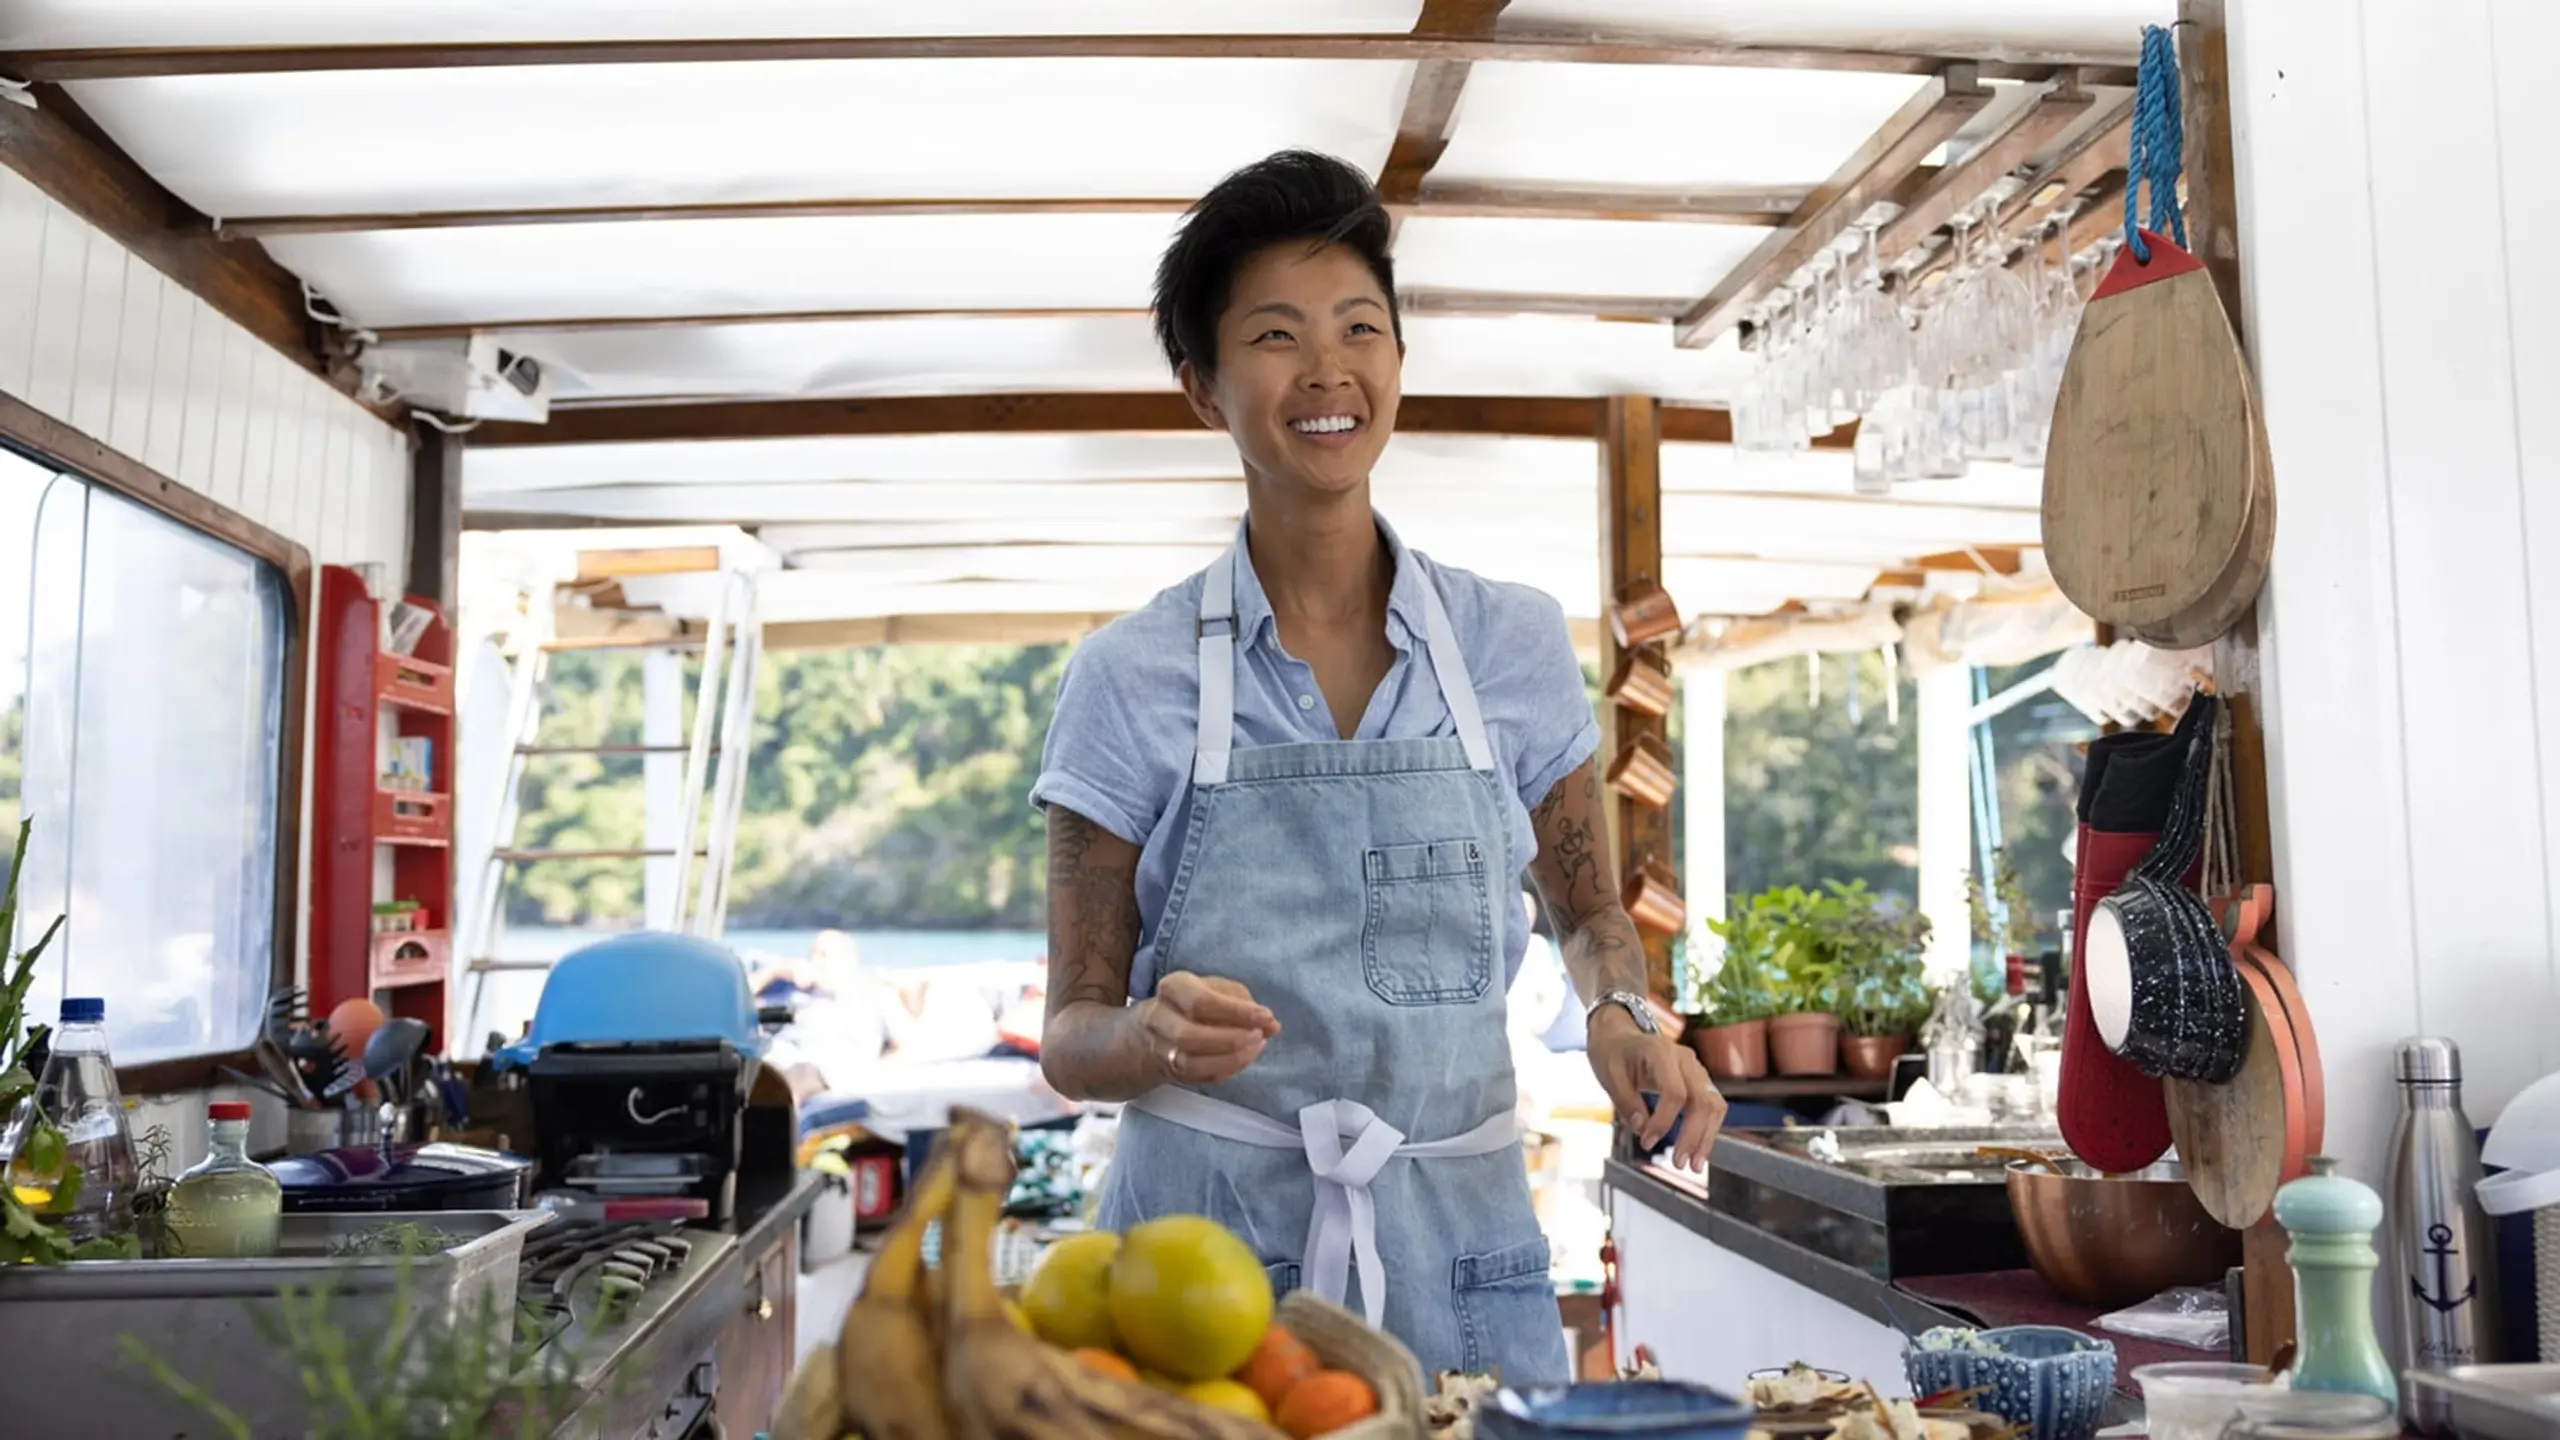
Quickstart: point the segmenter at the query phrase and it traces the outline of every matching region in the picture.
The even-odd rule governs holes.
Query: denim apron
[[[1441,1370],[1496,1371],[1510,1384],[1563,1383],[1570,1377],[1546,1243],[1532,1211],[1516,1118],[1501,956],[1505,911],[1523,865],[1509,844],[1506,804],[1473,690],[1435,585],[1424,586],[1428,651],[1457,734],[1446,738],[1313,742],[1233,750],[1234,551],[1208,569],[1200,611],[1198,740],[1188,820],[1155,945],[1157,975],[1180,970],[1242,982],[1282,1027],[1256,1062],[1225,1082],[1196,1089],[1167,1084],[1128,1103],[1104,1185],[1098,1223],[1115,1231],[1165,1214],[1202,1214],[1231,1228],[1257,1250],[1280,1292],[1302,1285],[1399,1337],[1428,1375]]]

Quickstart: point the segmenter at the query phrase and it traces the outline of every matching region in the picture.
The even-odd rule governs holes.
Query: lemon
[[[1111,1270],[1121,1242],[1118,1236],[1105,1232],[1092,1232],[1064,1238],[1047,1248],[1021,1292],[1020,1306],[1036,1336],[1063,1349],[1089,1348],[1107,1350],[1116,1348],[1109,1289]]]
[[[1270,1423],[1270,1411],[1252,1389],[1232,1379],[1214,1379],[1185,1386],[1179,1393],[1200,1405],[1263,1424]]]
[[[1189,1383],[1232,1375],[1254,1352],[1269,1327],[1274,1301],[1264,1265],[1244,1242],[1214,1222],[1198,1216],[1169,1216],[1134,1227],[1123,1236],[1107,1282],[1111,1319],[1124,1351],[1143,1367]]]
[[[1009,1300],[1003,1303],[1003,1308],[1008,1319],[1021,1331],[1036,1335],[1037,1331],[1020,1305]]]

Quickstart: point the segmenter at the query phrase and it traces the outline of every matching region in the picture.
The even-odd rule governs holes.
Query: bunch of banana
[[[995,1226],[1013,1182],[1012,1143],[1004,1123],[979,1112],[955,1108],[950,1127],[897,1223],[883,1240],[837,1341],[802,1360],[771,1431],[778,1440],[999,1440],[1284,1440],[1276,1429],[1200,1406],[1173,1394],[1099,1374],[1026,1332],[1008,1315],[995,1285],[991,1250]],[[941,1266],[930,1271],[923,1263],[924,1236],[937,1221],[942,1227]]]
[[[1091,1371],[1016,1326],[1006,1314],[993,1277],[992,1235],[1015,1176],[1010,1139],[1002,1123],[977,1112],[956,1109],[941,1152],[954,1160],[957,1187],[942,1234],[946,1298],[942,1382],[953,1440],[1283,1440],[1278,1430],[1207,1408],[1168,1393]]]

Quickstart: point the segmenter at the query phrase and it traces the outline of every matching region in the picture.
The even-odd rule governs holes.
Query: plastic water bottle
[[[65,998],[38,1086],[10,1122],[8,1182],[15,1197],[44,1219],[61,1226],[74,1244],[129,1235],[133,1228],[132,1203],[139,1177],[128,1123],[104,1032],[105,1002],[98,998]],[[32,1144],[39,1115],[61,1134],[64,1150],[59,1165],[45,1165]]]

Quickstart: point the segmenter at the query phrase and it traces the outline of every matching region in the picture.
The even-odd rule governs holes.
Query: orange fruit
[[[1378,1401],[1374,1389],[1361,1377],[1344,1371],[1324,1370],[1300,1382],[1285,1397],[1274,1417],[1278,1427],[1296,1440],[1310,1440],[1333,1432],[1378,1412]]]
[[[1222,1226],[1197,1215],[1174,1215],[1139,1224],[1123,1235],[1107,1281],[1110,1318],[1122,1350],[1141,1365],[1186,1383],[1228,1377],[1251,1356],[1270,1325],[1274,1303],[1266,1268],[1250,1247]]]
[[[1276,1409],[1292,1389],[1301,1381],[1323,1369],[1322,1362],[1310,1348],[1283,1325],[1275,1323],[1268,1328],[1255,1350],[1233,1377],[1255,1393],[1268,1408]]]
[[[1261,1424],[1269,1424],[1270,1415],[1266,1405],[1251,1389],[1234,1380],[1221,1379],[1195,1383],[1184,1387],[1180,1392],[1186,1398],[1205,1407],[1240,1417]]]
[[[1090,1370],[1130,1383],[1138,1383],[1139,1377],[1135,1367],[1124,1358],[1108,1350],[1086,1347],[1073,1350],[1070,1355],[1075,1361]]]

